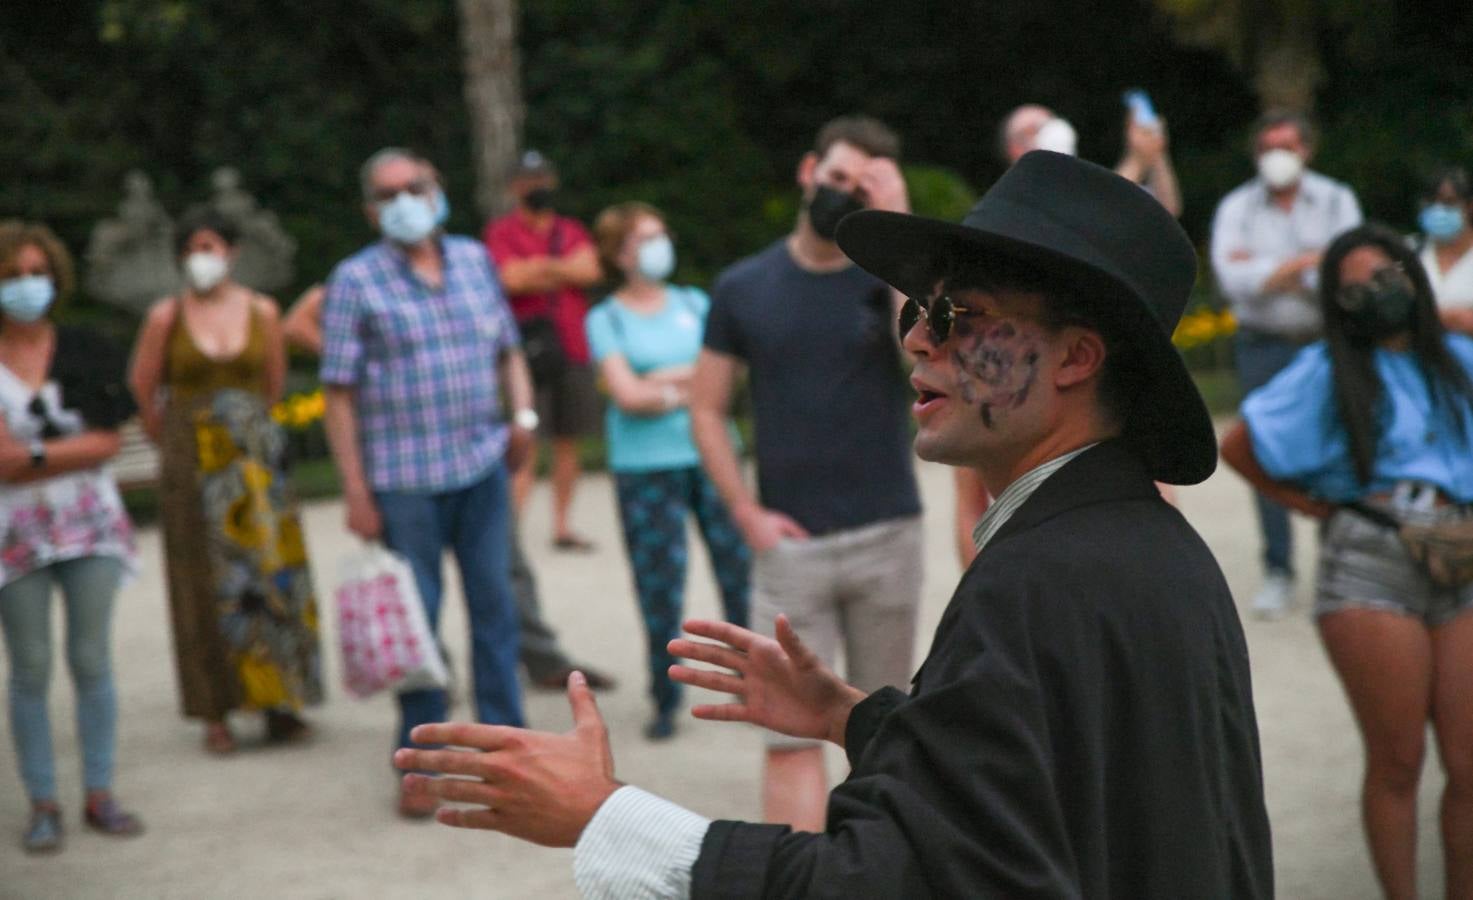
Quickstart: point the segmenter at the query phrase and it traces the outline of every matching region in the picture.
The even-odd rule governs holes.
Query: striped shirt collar
[[[979,553],[1012,516],[1032,495],[1043,482],[1069,462],[1086,451],[1097,446],[1099,441],[1087,445],[1045,462],[1032,469],[1014,481],[990,504],[973,529],[972,536],[974,545]]]

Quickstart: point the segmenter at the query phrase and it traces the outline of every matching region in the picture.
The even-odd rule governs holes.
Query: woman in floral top
[[[110,620],[118,585],[135,564],[131,528],[106,462],[119,451],[118,426],[134,409],[123,385],[123,359],[98,334],[55,326],[47,316],[54,302],[72,288],[71,263],[63,247],[44,225],[0,222],[0,614],[10,666],[10,724],[23,781],[32,804],[32,817],[22,845],[29,852],[60,850],[62,837],[47,701],[52,659],[50,603],[54,585],[60,586],[66,605],[66,656],[76,689],[85,791],[85,824],[108,835],[134,835],[143,830],[138,819],[120,808],[111,793],[117,714],[110,660]]]

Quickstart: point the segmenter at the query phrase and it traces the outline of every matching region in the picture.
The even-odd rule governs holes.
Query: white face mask
[[[1298,182],[1304,170],[1304,160],[1296,153],[1283,149],[1273,149],[1261,154],[1257,160],[1257,167],[1260,175],[1270,188],[1277,190],[1286,188]]]
[[[207,252],[195,252],[186,257],[184,266],[186,279],[194,290],[201,293],[210,291],[224,279],[229,269],[229,264],[223,256]]]
[[[1041,126],[1035,136],[1034,149],[1053,151],[1072,156],[1077,155],[1077,132],[1067,120],[1055,117]]]

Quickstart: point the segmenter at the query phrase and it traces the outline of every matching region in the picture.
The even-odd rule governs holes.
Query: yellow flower
[[[306,429],[325,415],[325,396],[320,388],[310,393],[292,395],[273,406],[271,412],[273,419],[283,426],[296,430]]]

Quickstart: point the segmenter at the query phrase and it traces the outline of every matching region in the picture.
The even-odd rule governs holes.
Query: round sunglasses
[[[933,300],[925,300],[915,297],[908,297],[902,306],[898,318],[898,334],[902,344],[910,331],[925,315],[931,343],[938,345],[946,341],[950,334],[957,314],[964,313],[981,312],[981,310],[956,303],[947,295],[943,294]]]

